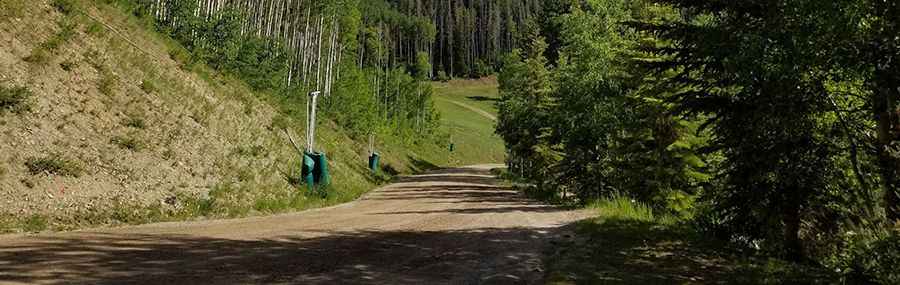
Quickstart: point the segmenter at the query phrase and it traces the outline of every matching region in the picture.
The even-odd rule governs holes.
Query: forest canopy
[[[895,283],[900,279],[895,270],[900,264],[896,223],[900,220],[900,85],[900,5],[892,1],[860,1],[772,0],[748,1],[613,0],[546,1],[543,6],[545,19],[523,31],[525,41],[506,59],[499,77],[502,98],[497,132],[507,144],[509,169],[534,185],[541,196],[582,204],[605,197],[625,196],[653,206],[660,213],[681,217],[699,231],[743,247],[792,260],[813,262],[868,281]]]

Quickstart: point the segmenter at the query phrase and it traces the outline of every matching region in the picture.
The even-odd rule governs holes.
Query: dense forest
[[[485,76],[493,73],[499,66],[501,57],[518,47],[521,39],[519,35],[525,24],[538,18],[542,9],[542,2],[537,0],[391,0],[398,12],[418,20],[400,25],[399,29],[409,30],[423,27],[431,24],[432,29],[418,32],[413,38],[404,39],[402,35],[397,35],[396,48],[399,58],[412,61],[413,50],[426,52],[433,58],[432,63],[436,72],[434,76],[444,79],[448,76],[475,77]],[[422,39],[431,40],[432,44],[422,43]]]
[[[522,46],[506,58],[500,78],[502,100],[497,131],[507,143],[510,170],[537,186],[537,194],[570,203],[585,203],[605,197],[624,196],[651,206],[659,213],[679,217],[699,232],[766,255],[819,264],[855,280],[888,283],[900,282],[900,237],[896,229],[900,214],[900,66],[900,5],[894,1],[867,0],[829,1],[758,0],[748,1],[614,0],[545,1],[544,21],[534,21],[522,34]]]

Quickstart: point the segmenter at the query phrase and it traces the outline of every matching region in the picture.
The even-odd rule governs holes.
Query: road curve
[[[516,192],[497,185],[497,180],[488,173],[491,166],[473,166],[402,178],[398,182],[374,191],[357,201],[334,207],[284,215],[227,220],[156,224],[132,227],[49,234],[0,236],[0,283],[51,284],[246,284],[250,283],[287,284],[531,284],[540,282],[543,276],[541,257],[551,240],[560,237],[563,225],[588,217],[588,212],[563,210],[526,199]]]

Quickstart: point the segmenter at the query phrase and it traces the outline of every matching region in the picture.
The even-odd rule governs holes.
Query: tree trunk
[[[874,106],[877,125],[878,153],[878,159],[884,187],[883,197],[886,217],[889,221],[900,221],[900,182],[900,110],[898,110],[898,102],[900,102],[900,89],[900,74],[895,73],[894,68],[877,68],[875,81],[877,86],[875,91]]]
[[[877,126],[878,160],[884,187],[883,197],[886,217],[891,223],[900,220],[900,179],[900,110],[897,105],[900,100],[900,57],[897,52],[900,48],[895,40],[900,28],[896,15],[900,12],[900,5],[895,1],[875,1],[872,13],[881,20],[874,26],[878,31],[870,45],[871,58],[870,63],[875,65],[875,73],[871,88],[873,92],[872,105]]]
[[[791,261],[802,261],[804,257],[803,245],[799,235],[801,219],[800,218],[800,212],[801,210],[799,193],[800,189],[794,187],[785,190],[790,192],[786,193],[787,198],[782,208],[782,221],[784,224],[784,240],[785,258]]]

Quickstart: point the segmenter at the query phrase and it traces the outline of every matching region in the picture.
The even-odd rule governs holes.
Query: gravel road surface
[[[498,165],[483,165],[454,169],[446,169],[427,174],[400,178],[397,182],[372,192],[357,201],[333,207],[283,215],[240,219],[156,224],[131,227],[33,235],[0,235],[0,283],[49,284],[282,284],[537,284],[543,276],[542,258],[555,240],[569,237],[565,225],[590,216],[587,211],[568,211],[529,200],[512,190],[499,186],[489,170]]]

